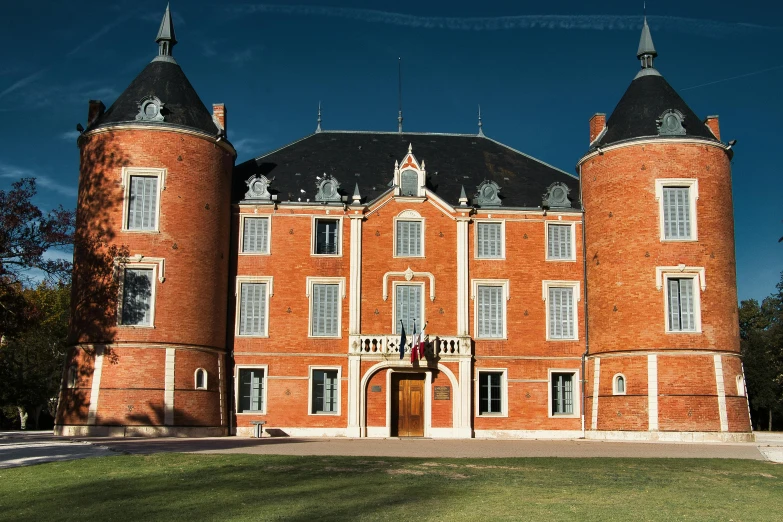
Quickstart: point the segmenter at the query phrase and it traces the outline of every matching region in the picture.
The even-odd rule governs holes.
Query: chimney
[[[719,115],[711,115],[707,116],[704,122],[719,141],[720,140]]]
[[[590,138],[589,136],[590,143],[593,143],[600,134],[606,127],[606,114],[602,113],[595,113],[591,118],[589,123],[590,127]]]
[[[88,115],[87,124],[88,127],[93,124],[94,121],[103,115],[106,109],[104,104],[99,100],[90,100],[89,103]]]
[[[226,123],[226,113],[225,104],[221,103],[213,104],[213,120],[223,131],[224,136],[227,136]]]

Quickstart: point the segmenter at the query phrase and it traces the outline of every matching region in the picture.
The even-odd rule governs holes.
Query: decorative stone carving
[[[246,182],[248,189],[244,197],[247,200],[262,200],[271,201],[272,197],[268,190],[269,186],[274,179],[275,178],[269,179],[262,175],[257,175],[253,174]]]
[[[668,109],[656,120],[659,135],[664,136],[681,136],[686,135],[686,131],[684,127],[684,115],[679,111],[675,109]]]
[[[138,103],[139,112],[136,116],[136,121],[165,121],[162,112],[164,105],[160,100],[160,99],[154,96],[147,96]]]
[[[555,182],[548,187],[547,191],[543,196],[543,201],[542,206],[548,208],[570,208],[572,204],[568,196],[570,192],[569,187],[563,183],[559,182]]]
[[[315,200],[322,202],[340,202],[342,199],[338,191],[340,184],[333,176],[326,174],[325,173],[322,179],[316,183],[318,190]]]
[[[480,206],[501,206],[502,202],[499,197],[499,193],[501,189],[495,181],[485,180],[478,187],[478,191],[476,195],[476,203]]]

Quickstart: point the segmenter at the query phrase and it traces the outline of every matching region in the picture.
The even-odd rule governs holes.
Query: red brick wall
[[[432,395],[431,426],[434,428],[448,428],[453,426],[453,408],[455,396],[459,391],[452,383],[448,376],[442,371],[433,371],[432,384]],[[435,386],[443,386],[449,388],[449,400],[435,400]],[[458,377],[458,370],[457,365],[450,365],[450,369],[457,379]]]
[[[368,383],[367,392],[366,423],[366,427],[382,427],[386,426],[386,408],[387,410],[386,400],[388,394],[386,376],[388,370],[384,369],[373,374]],[[381,386],[381,392],[371,392],[372,386]]]
[[[221,421],[220,396],[222,384],[220,377],[225,378],[225,361],[221,361],[223,376],[219,375],[218,358],[222,359],[226,356],[222,353],[200,351],[200,350],[177,349],[175,354],[174,405],[174,423],[178,426],[216,426],[225,425],[225,420]],[[197,368],[203,368],[207,373],[207,390],[195,389],[195,372]]]
[[[63,374],[62,388],[56,421],[58,425],[67,424],[86,424],[91,396],[91,391],[95,360],[95,353],[93,349],[87,350],[80,348],[72,348],[69,353]],[[68,388],[67,384],[68,374],[68,368],[71,364],[77,366],[77,379],[75,388]]]
[[[599,377],[598,430],[637,430],[646,431],[649,426],[648,393],[648,367],[646,354],[621,357],[602,357]],[[625,376],[626,391],[625,395],[614,395],[613,388],[614,375],[621,373]],[[594,374],[591,370],[586,386],[586,394],[592,398],[594,387]],[[585,426],[592,426],[592,399]],[[594,368],[594,358],[589,367]]]

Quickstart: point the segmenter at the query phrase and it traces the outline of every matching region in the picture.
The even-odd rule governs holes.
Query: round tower
[[[590,149],[579,161],[585,213],[587,304],[589,340],[585,395],[586,426],[591,436],[685,440],[746,440],[751,437],[739,343],[731,179],[732,145],[721,142],[716,115],[702,122],[653,66],[657,53],[645,18],[637,56],[642,67],[607,121],[601,113],[591,119]]]
[[[215,104],[213,115],[207,110],[171,53],[177,42],[168,6],[156,39],[160,51],[107,111],[100,101],[91,101],[87,127],[78,141],[81,159],[74,261],[71,335],[73,346],[66,366],[55,432],[61,434],[150,435],[227,434],[226,403],[226,338],[229,254],[230,180],[236,153],[225,137],[225,107]]]

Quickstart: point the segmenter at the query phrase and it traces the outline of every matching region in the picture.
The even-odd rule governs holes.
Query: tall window
[[[418,257],[422,256],[422,222],[418,221],[396,220],[396,255],[407,257]]]
[[[246,217],[243,220],[242,253],[269,253],[269,218],[263,217]]]
[[[311,413],[315,414],[324,413],[337,413],[338,396],[337,392],[338,374],[338,370],[313,370],[312,374],[311,407]]]
[[[401,187],[400,194],[403,196],[418,196],[419,185],[418,182],[418,172],[411,170],[406,170],[401,173]]]
[[[154,276],[152,268],[125,268],[122,287],[121,324],[128,326],[152,326],[152,299]]]
[[[664,239],[691,239],[691,216],[689,187],[681,187],[667,186],[662,188]]]
[[[207,389],[207,374],[206,370],[202,368],[198,368],[195,373],[195,389]]]
[[[477,288],[477,337],[482,338],[504,338],[504,288],[501,286],[483,286],[479,285]]]
[[[573,296],[574,288],[570,287],[550,287],[548,293],[548,305],[549,339],[575,339],[575,325],[574,302]]]
[[[574,259],[572,246],[573,240],[573,226],[569,224],[555,224],[549,223],[547,226],[547,259],[556,260],[570,260]]]
[[[158,188],[159,178],[156,176],[130,176],[130,186],[128,196],[128,201],[127,230],[157,230],[158,200]]]
[[[331,219],[316,219],[315,230],[316,237],[315,240],[315,254],[326,255],[333,255],[339,253],[339,231],[340,221]]]
[[[668,315],[669,331],[696,331],[694,300],[693,278],[667,278],[668,302]]]
[[[340,286],[337,284],[312,284],[312,292],[311,333],[314,336],[339,336],[339,294]]]
[[[249,282],[240,284],[239,335],[249,335],[262,336],[267,335],[266,315],[267,295],[267,283],[251,283]]]
[[[264,381],[265,373],[264,369],[258,368],[250,369],[239,369],[238,412],[264,412]]]
[[[574,413],[574,381],[575,374],[571,373],[551,373],[551,411],[552,415],[570,415]]]
[[[503,413],[502,393],[502,384],[503,372],[479,372],[479,415],[490,414],[499,414]]]
[[[395,304],[396,308],[395,323],[395,333],[400,334],[401,322],[405,327],[406,335],[412,335],[415,320],[416,330],[420,332],[422,325],[422,285],[397,285],[396,288]]]
[[[502,237],[502,223],[480,223],[477,223],[477,258],[503,258]]]
[[[620,374],[615,374],[613,381],[613,393],[616,395],[626,395],[626,380],[624,375]]]

